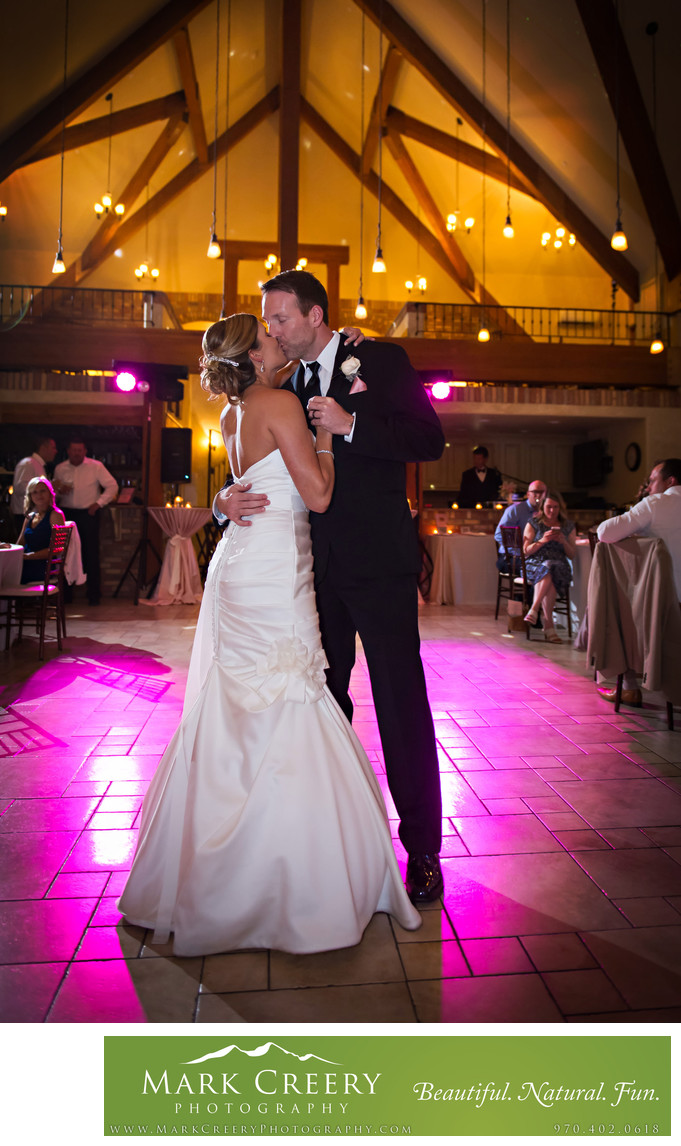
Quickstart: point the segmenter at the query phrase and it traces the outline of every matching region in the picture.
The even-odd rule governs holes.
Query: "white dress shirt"
[[[87,456],[80,465],[74,466],[68,461],[64,461],[55,467],[54,480],[74,487],[67,493],[59,495],[59,503],[63,509],[86,509],[96,502],[100,508],[113,501],[118,492],[118,485],[115,479],[101,462]]]
[[[341,335],[337,332],[333,332],[332,337],[314,361],[319,364],[318,375],[321,395],[326,397],[329,389]],[[300,359],[305,368],[305,385],[310,381],[311,373],[307,360]],[[352,413],[353,423],[348,435],[343,435],[346,441],[351,442],[354,432],[356,415]]]
[[[34,477],[45,476],[45,464],[43,458],[38,453],[34,453],[29,457],[25,457],[18,462],[13,475],[13,493],[11,497],[10,507],[13,514],[20,515],[24,513],[24,498],[28,484]]]
[[[681,486],[671,486],[662,493],[649,495],[627,512],[599,524],[597,532],[600,541],[612,543],[636,534],[643,536],[662,538],[671,554],[677,594],[681,602]]]

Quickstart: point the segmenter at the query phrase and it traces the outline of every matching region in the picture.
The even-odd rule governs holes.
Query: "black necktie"
[[[312,397],[321,395],[321,391],[319,377],[320,364],[315,361],[307,364],[312,375],[302,388],[300,397],[307,420],[310,427],[314,433],[314,427],[308,411],[308,402]]]
[[[310,378],[305,384],[303,388],[302,398],[303,404],[306,410],[310,398],[321,395],[319,375],[320,366],[318,362],[314,361],[307,364],[311,374]]]

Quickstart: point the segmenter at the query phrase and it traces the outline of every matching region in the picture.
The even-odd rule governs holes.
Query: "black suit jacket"
[[[418,573],[421,561],[417,537],[406,496],[406,462],[437,460],[444,450],[444,434],[426,392],[403,349],[394,343],[363,342],[359,347],[344,345],[341,339],[328,392],[346,411],[357,414],[353,438],[349,444],[341,435],[333,438],[336,479],[331,503],[325,514],[310,513],[316,581],[323,577],[330,559],[339,578],[378,577]],[[342,374],[341,365],[350,356],[361,360],[359,375],[367,390],[350,395],[352,383]],[[285,386],[295,391],[301,369]]]
[[[478,503],[493,501],[498,498],[502,477],[501,473],[495,468],[487,468],[485,479],[481,482],[478,478],[475,466],[463,471],[461,478],[459,504],[463,507],[473,507]]]

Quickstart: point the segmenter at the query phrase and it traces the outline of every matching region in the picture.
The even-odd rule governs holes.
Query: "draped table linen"
[[[496,602],[497,584],[497,549],[493,534],[431,534],[423,536],[423,542],[433,561],[433,570],[429,600],[431,604],[462,605],[488,605]]]
[[[146,603],[152,605],[187,604],[199,603],[202,598],[202,588],[198,563],[191,538],[200,529],[211,519],[212,513],[209,508],[149,507],[147,511],[168,537],[159,578],[151,598]]]
[[[0,588],[9,588],[20,584],[23,563],[24,551],[23,546],[14,544],[4,548],[0,548]]]

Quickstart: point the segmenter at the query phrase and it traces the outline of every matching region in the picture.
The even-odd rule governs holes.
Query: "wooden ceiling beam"
[[[186,106],[184,91],[179,91],[102,117],[98,117],[81,124],[74,125],[66,129],[64,135],[64,150],[68,151],[83,147],[93,143],[108,139],[110,133],[112,137],[161,120],[167,120],[178,113],[182,114]],[[61,136],[57,136],[32,156],[26,163],[34,163],[61,153]]]
[[[208,146],[208,163],[202,166],[196,158],[159,190],[131,216],[124,218],[116,233],[108,242],[101,254],[100,263],[112,255],[116,248],[125,244],[141,229],[203,175],[213,164],[215,157],[215,143]],[[217,142],[217,159],[221,159],[227,152],[244,138],[262,121],[277,110],[279,105],[279,86],[273,89],[221,135]]]
[[[382,66],[381,79],[372,106],[365,138],[362,149],[361,171],[363,179],[372,168],[378,145],[379,135],[385,120],[386,112],[393,98],[403,58],[393,45],[389,43],[385,59]]]
[[[279,170],[278,174],[279,242],[282,269],[294,268],[298,259],[299,210],[300,103],[301,99],[301,37],[302,23],[301,0],[282,0],[282,25],[286,32],[282,37],[280,62],[281,72],[281,101],[279,115]]]
[[[408,182],[420,206],[451,262],[462,290],[474,301],[496,308],[495,321],[504,333],[525,336],[525,332],[499,304],[476,277],[454,237],[447,229],[442,215],[419,172],[417,167],[397,133],[393,132],[388,134],[388,143],[394,158]]]
[[[380,180],[380,191],[382,204],[433,259],[456,283],[464,292],[470,295],[439,239],[413,213],[385,181]],[[360,170],[361,158],[304,97],[301,101],[301,111],[304,119],[341,162],[358,177]],[[363,181],[366,188],[377,198],[379,193],[379,176],[371,169]],[[488,305],[500,307],[499,303],[487,292],[483,292],[481,285],[477,284],[474,296],[476,302],[484,302]]]
[[[506,126],[495,117],[445,63],[411,27],[387,0],[354,0],[358,7],[366,13],[403,55],[405,59],[423,75],[443,98],[454,107],[478,131],[484,134],[485,141],[500,155],[506,155],[508,148],[512,170],[535,187],[536,198],[546,206],[553,216],[575,234],[584,248],[633,301],[638,301],[640,294],[639,274],[633,264],[622,254],[611,249],[609,237],[602,234],[593,222],[528,152],[512,136],[508,139]]]
[[[486,175],[506,185],[507,181],[507,163],[499,157],[458,139],[391,106],[387,109],[386,122],[388,130],[393,130],[449,157],[481,173],[485,170]],[[510,182],[512,188],[536,199],[536,192],[524,178],[511,171]]]
[[[207,141],[198,83],[190,40],[187,28],[183,27],[172,37],[175,50],[182,84],[187,104],[189,125],[192,135],[196,157],[202,165],[207,163]]]
[[[612,0],[575,0],[617,124],[656,239],[668,278],[672,279],[681,269],[681,220],[629,53]]]
[[[123,246],[127,242],[174,199],[201,177],[214,161],[215,145],[209,145],[206,164],[200,164],[196,158],[139,208],[134,214],[121,219],[108,217],[80,258],[69,266],[60,281],[60,286],[79,284],[109,258],[117,247]],[[222,158],[227,151],[247,135],[265,118],[277,110],[279,99],[278,88],[274,88],[239,120],[224,132],[217,141],[217,158]],[[185,125],[180,116],[178,121],[168,124],[126,189],[136,199],[153,172],[157,167]]]
[[[386,139],[387,146],[410,187],[425,217],[447,255],[461,287],[470,298],[477,301],[475,276],[472,269],[452,235],[447,231],[443,217],[412,158],[409,154],[400,136],[394,130],[388,132]]]
[[[0,185],[19,165],[24,164],[56,134],[60,132],[63,120],[69,123],[168,40],[194,16],[209,4],[212,0],[170,0],[164,6],[114,49],[66,87],[66,91],[57,93],[50,103],[35,114],[0,145]]]

